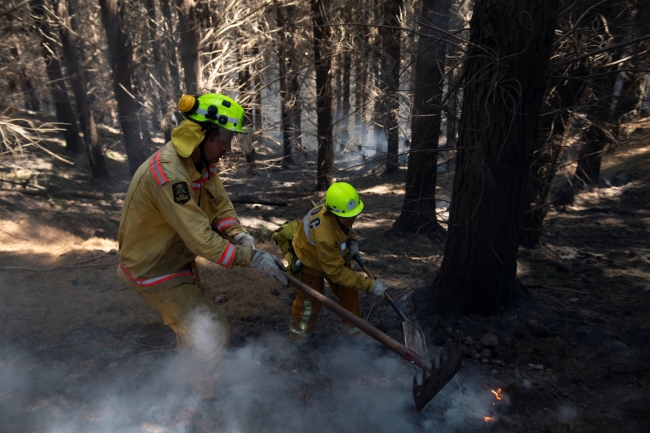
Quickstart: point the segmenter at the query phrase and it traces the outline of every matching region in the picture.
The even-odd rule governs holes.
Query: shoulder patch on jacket
[[[161,155],[163,148],[159,149],[150,159],[149,163],[151,172],[156,182],[159,186],[162,186],[169,181],[166,176],[162,167],[161,160]]]
[[[184,204],[190,200],[189,189],[187,182],[177,182],[172,185],[172,189],[174,202],[181,204]]]

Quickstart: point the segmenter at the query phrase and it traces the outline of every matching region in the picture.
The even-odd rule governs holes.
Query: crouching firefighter
[[[359,243],[351,230],[356,218],[365,208],[357,192],[350,184],[343,182],[332,183],[324,198],[309,211],[302,222],[294,221],[284,223],[273,236],[273,240],[279,245],[289,264],[288,272],[307,285],[320,293],[324,293],[324,281],[327,281],[340,306],[360,317],[359,291],[381,296],[388,289],[384,283],[353,271],[350,264],[353,255],[359,254]],[[321,304],[294,287],[295,299],[292,306],[289,333],[291,339],[300,343],[308,341],[313,332]],[[341,320],[341,333],[345,336],[353,337],[362,334],[358,328],[346,320]]]
[[[256,268],[265,275],[274,277],[286,285],[287,281],[282,262],[263,251],[255,250],[254,238],[240,223],[233,206],[216,171],[216,164],[230,149],[234,133],[242,133],[243,108],[231,98],[218,94],[207,94],[200,96],[183,95],[177,105],[186,118],[172,131],[172,139],[139,167],[130,184],[123,206],[118,237],[120,261],[117,271],[118,276],[159,312],[165,322],[175,333],[179,352],[191,368],[190,383],[194,391],[204,399],[214,398],[219,382],[218,364],[229,342],[230,329],[223,310],[209,299],[198,277],[195,258],[201,256],[228,269],[240,266]],[[235,243],[223,239],[217,232],[227,234]]]

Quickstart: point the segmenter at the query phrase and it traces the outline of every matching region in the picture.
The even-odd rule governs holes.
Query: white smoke
[[[488,429],[482,417],[490,415],[489,407],[493,396],[482,377],[469,377],[463,369],[421,413],[414,412],[411,390],[413,375],[420,370],[365,336],[361,341],[336,339],[316,345],[313,350],[301,351],[285,336],[270,333],[244,346],[229,350],[219,366],[222,382],[217,398],[209,403],[201,402],[191,391],[185,366],[174,350],[162,355],[135,355],[113,367],[98,369],[94,375],[75,376],[75,366],[79,360],[70,359],[68,365],[40,361],[32,365],[11,361],[11,354],[4,350],[0,367],[0,416],[5,426],[0,431],[27,431],[55,433],[100,432],[187,432],[194,416],[202,415],[218,427],[216,431],[228,433],[301,431],[310,432],[408,432],[412,431],[445,432]],[[193,322],[196,340],[210,345],[210,332],[219,332],[206,317],[197,317]],[[12,401],[2,400],[2,395],[12,395]]]

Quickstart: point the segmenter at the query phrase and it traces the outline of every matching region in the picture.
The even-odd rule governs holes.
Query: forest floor
[[[39,155],[0,160],[0,177],[15,183],[0,182],[0,432],[179,432],[197,429],[202,431],[411,432],[445,431],[544,432],[650,432],[650,120],[640,122],[628,140],[604,158],[602,187],[578,193],[574,205],[549,212],[540,248],[519,251],[518,276],[530,291],[530,301],[494,318],[431,316],[422,311],[422,301],[442,260],[445,240],[396,236],[388,232],[402,205],[403,175],[385,177],[376,169],[359,172],[342,171],[336,175],[356,186],[367,208],[354,225],[367,266],[391,287],[393,296],[413,319],[418,312],[435,345],[459,335],[464,347],[463,369],[420,414],[412,410],[411,382],[418,369],[366,337],[350,341],[339,336],[339,317],[321,309],[314,344],[298,350],[287,337],[293,291],[248,269],[225,270],[199,259],[201,277],[211,296],[226,310],[231,326],[231,346],[223,363],[221,392],[214,404],[201,404],[191,393],[176,356],[174,335],[155,311],[117,278],[117,235],[121,206],[130,179],[115,130],[102,129],[102,138],[108,142],[112,185],[94,186],[86,171],[85,156],[73,157],[74,166]],[[273,201],[275,205],[239,204],[236,208],[243,222],[257,238],[258,246],[277,255],[280,251],[269,241],[273,230],[286,220],[302,218],[319,195],[314,192],[316,162],[297,154],[294,169],[282,170],[277,163],[277,152],[262,148],[254,174],[234,157],[221,163],[221,175],[231,198],[242,200]],[[397,340],[402,340],[401,322],[387,304],[374,296],[361,294],[362,317]],[[454,175],[440,173],[438,198],[448,200]],[[58,143],[50,147],[65,156]]]

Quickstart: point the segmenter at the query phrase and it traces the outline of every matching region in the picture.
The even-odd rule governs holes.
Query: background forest
[[[187,409],[187,401],[167,402],[163,414],[129,408],[130,402],[108,403],[88,390],[114,381],[109,394],[149,396],[169,391],[151,388],[152,378],[140,368],[144,364],[170,369],[173,336],[133,293],[124,291],[114,273],[118,216],[132,173],[169,138],[182,117],[175,105],[181,94],[224,93],[243,103],[249,134],[239,137],[232,154],[220,164],[220,174],[240,214],[265,250],[278,254],[270,241],[272,231],[285,220],[301,217],[334,180],[347,180],[359,189],[368,209],[355,227],[361,235],[364,258],[380,277],[383,272],[404,308],[428,326],[432,343],[438,346],[458,335],[464,355],[462,372],[422,414],[406,414],[410,370],[376,347],[351,356],[363,364],[343,373],[336,359],[356,352],[332,339],[337,319],[326,312],[317,335],[321,345],[309,357],[325,360],[316,371],[305,370],[294,390],[280,385],[303,372],[302,355],[270,330],[284,336],[292,290],[257,281],[246,270],[226,276],[208,263],[200,263],[214,298],[226,308],[233,327],[232,388],[225,387],[253,406],[261,403],[243,390],[246,375],[258,381],[261,395],[281,395],[252,411],[243,403],[201,421],[204,431],[227,425],[227,430],[260,431],[260,422],[286,432],[285,410],[298,414],[295,422],[311,431],[647,431],[650,428],[650,1],[581,0],[6,0],[0,5],[0,431],[48,431],[65,425],[70,431],[84,431],[99,422],[107,431],[186,431],[197,410]],[[363,299],[363,318],[398,339],[402,329],[388,306],[375,300]],[[358,400],[349,397],[352,389],[368,397],[357,413],[349,410]],[[504,388],[508,403],[492,401],[492,389]],[[269,377],[251,373],[261,361]],[[110,414],[126,413],[117,424]]]

